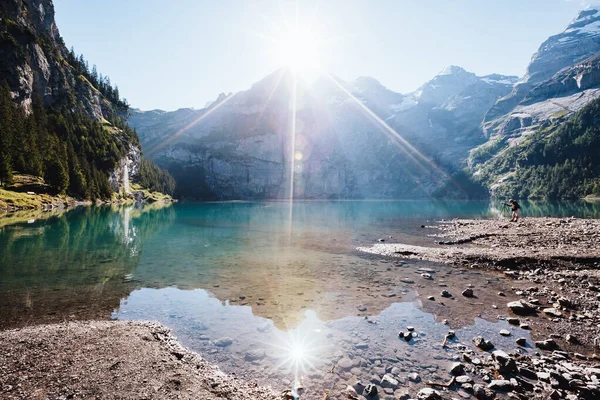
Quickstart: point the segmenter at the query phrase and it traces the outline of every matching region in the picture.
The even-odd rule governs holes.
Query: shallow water
[[[443,349],[440,344],[449,328],[432,315],[424,312],[415,295],[424,285],[399,282],[402,276],[418,281],[421,267],[431,269],[437,285],[443,286],[446,280],[457,279],[474,283],[479,290],[495,290],[503,282],[493,275],[472,271],[452,272],[450,267],[412,261],[384,260],[357,253],[354,247],[382,240],[412,244],[432,243],[431,231],[420,227],[439,220],[460,217],[500,217],[502,208],[486,202],[379,201],[315,201],[290,204],[283,202],[246,202],[183,204],[168,206],[81,208],[67,213],[0,227],[0,328],[73,319],[107,318],[157,320],[174,329],[181,341],[227,371],[273,384],[280,389],[300,384],[306,386],[305,398],[321,398],[324,390],[338,390],[357,378],[368,384],[372,376],[395,370],[405,381],[408,372],[418,372],[423,379],[446,380],[448,365],[461,354],[456,347]],[[514,336],[528,337],[528,332],[513,328],[513,338],[502,338],[498,333],[506,324],[471,317],[456,333],[461,343],[468,344],[473,336],[484,335],[500,347],[514,348]],[[581,203],[523,204],[523,215],[600,218],[600,204]],[[398,331],[412,325],[419,336],[408,343],[397,338]],[[232,338],[228,346],[218,346],[222,338]]]

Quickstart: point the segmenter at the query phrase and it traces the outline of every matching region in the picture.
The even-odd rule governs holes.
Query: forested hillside
[[[516,145],[507,148],[483,167],[477,175],[478,180],[492,188],[493,196],[504,197],[542,199],[577,198],[588,196],[600,197],[600,98],[586,106],[563,124],[550,125],[539,129]]]
[[[109,78],[98,73],[95,64],[91,69],[82,55],[77,56],[74,50],[67,50],[55,24],[52,1],[34,0],[27,2],[8,0],[0,3],[0,186],[9,188],[16,175],[25,174],[43,178],[44,184],[40,187],[52,194],[66,194],[83,199],[111,199],[114,193],[129,195],[128,183],[137,181],[146,187],[172,194],[174,190],[172,178],[165,172],[142,160],[138,134],[125,123],[129,113],[127,101],[121,98],[117,87],[112,85]]]

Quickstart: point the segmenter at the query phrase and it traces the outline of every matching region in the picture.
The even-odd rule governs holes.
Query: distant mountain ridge
[[[372,77],[361,77],[349,83],[334,77],[323,76],[311,85],[298,81],[298,110],[301,144],[311,150],[300,161],[301,170],[295,175],[294,196],[302,198],[429,197],[442,193],[459,197],[477,196],[481,194],[469,180],[470,176],[493,192],[510,176],[489,177],[488,164],[502,158],[507,148],[521,142],[522,138],[547,126],[561,124],[600,95],[600,11],[592,7],[581,12],[563,31],[545,41],[534,55],[522,78],[497,74],[478,76],[458,66],[449,66],[412,93],[403,94],[392,92]],[[129,122],[139,133],[143,146],[159,164],[171,170],[179,181],[182,196],[223,199],[286,198],[290,192],[290,144],[291,73],[281,69],[253,85],[249,90],[222,96],[207,108],[199,110],[183,109],[172,112],[133,110]]]

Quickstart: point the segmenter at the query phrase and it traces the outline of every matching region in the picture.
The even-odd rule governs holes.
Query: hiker
[[[518,202],[512,199],[510,199],[508,203],[504,203],[504,205],[510,207],[512,211],[512,217],[510,221],[511,222],[517,222],[519,218],[519,213],[521,208]]]

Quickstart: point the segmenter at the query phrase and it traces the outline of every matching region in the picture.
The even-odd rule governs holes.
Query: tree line
[[[127,153],[131,145],[139,146],[139,139],[136,132],[126,125],[122,119],[117,117],[113,119],[114,124],[120,131],[92,119],[79,108],[73,98],[59,106],[52,106],[45,108],[40,97],[34,97],[32,104],[32,111],[28,114],[12,100],[10,89],[7,83],[3,82],[0,86],[0,185],[6,186],[12,183],[14,172],[43,177],[54,194],[66,194],[83,199],[110,199],[114,193],[108,180],[110,173]],[[160,187],[173,193],[173,186],[165,185],[164,181],[169,179],[168,173],[159,174],[147,166],[144,173],[138,178],[154,187]]]
[[[600,196],[600,98],[588,104],[566,122],[558,126],[552,126],[541,129],[522,143],[507,150],[505,155],[499,157],[486,167],[482,175],[490,186],[498,176],[512,172],[513,176],[500,186],[495,196],[504,197],[543,199],[578,198],[589,196]]]

